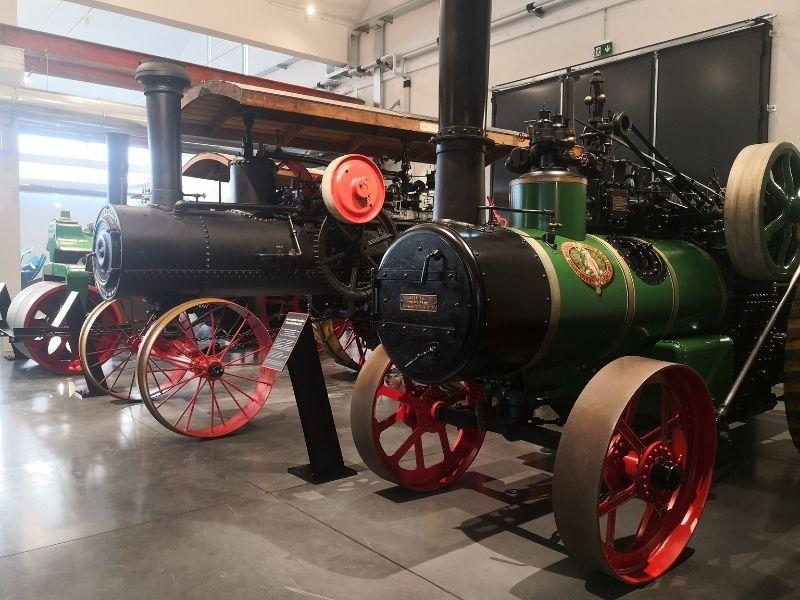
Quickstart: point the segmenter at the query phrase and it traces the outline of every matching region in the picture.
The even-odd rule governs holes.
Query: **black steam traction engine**
[[[724,190],[714,182],[707,186],[676,171],[622,113],[604,114],[603,76],[596,72],[586,101],[591,115],[580,136],[572,132],[572,120],[542,111],[531,127],[531,147],[514,151],[507,164],[522,175],[510,184],[509,228],[486,221],[482,197],[483,123],[487,82],[490,3],[443,0],[440,29],[440,128],[433,222],[406,230],[389,248],[375,273],[373,321],[381,343],[359,373],[351,406],[351,428],[363,462],[381,477],[413,490],[434,491],[454,482],[473,461],[488,430],[556,450],[552,498],[558,533],[570,553],[587,565],[635,585],[663,575],[681,555],[701,516],[712,481],[718,433],[729,423],[772,408],[777,401],[770,388],[782,380],[784,345],[787,353],[786,404],[791,429],[797,431],[796,339],[785,344],[786,320],[779,317],[799,274],[800,154],[792,143],[760,144],[744,148],[735,161]],[[614,160],[614,142],[631,148],[639,161]],[[797,337],[798,308],[793,308],[788,335]],[[567,83],[566,107],[573,106]]]
[[[223,82],[209,82],[192,88],[180,104],[189,82],[182,68],[171,63],[143,63],[135,74],[146,93],[152,184],[149,207],[106,206],[96,221],[91,267],[98,288],[107,301],[91,313],[84,324],[80,347],[85,373],[94,384],[113,396],[128,398],[137,391],[154,417],[173,432],[196,437],[216,437],[233,432],[254,417],[267,400],[276,374],[262,365],[272,341],[269,323],[290,309],[302,308],[313,316],[321,345],[338,351],[337,360],[355,369],[372,343],[367,323],[372,286],[371,272],[399,230],[431,218],[425,185],[410,177],[410,152],[429,152],[429,133],[417,129],[403,146],[400,171],[385,173],[364,155],[346,154],[329,163],[321,180],[300,164],[314,159],[276,149],[254,151],[254,134],[266,137],[281,106],[310,105],[296,115],[292,147],[315,147],[334,134],[313,129],[304,142],[302,129],[309,120],[318,127],[336,111],[348,110],[347,128],[366,128],[396,144],[397,122],[405,117],[384,111],[282,96]],[[228,121],[244,127],[243,155],[235,160],[195,160],[189,171],[210,165],[218,178],[229,179],[232,203],[187,200],[182,190],[180,157],[182,118],[184,131],[200,120],[216,122],[209,134],[230,140],[231,131],[216,131]],[[125,326],[108,328],[104,314],[122,314]],[[354,144],[372,152],[369,136]],[[386,197],[385,178],[392,180],[391,196]],[[349,343],[358,351],[347,353]]]

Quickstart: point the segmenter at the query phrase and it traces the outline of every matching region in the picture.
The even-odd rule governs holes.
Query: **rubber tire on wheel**
[[[685,548],[701,516],[712,481],[716,446],[715,415],[709,392],[701,377],[688,366],[637,357],[623,357],[609,363],[594,376],[581,393],[570,413],[557,450],[552,493],[554,514],[559,534],[570,554],[588,567],[602,571],[629,584],[643,584],[663,574],[674,564]],[[642,435],[622,426],[635,417],[643,395],[642,390],[649,385],[661,385],[659,425]],[[644,501],[646,506],[632,540],[621,540],[614,524],[602,533],[600,521],[604,512],[618,524],[617,509],[630,500]],[[670,453],[682,471],[678,487],[671,491],[659,488],[652,482],[653,463],[659,461],[659,455],[650,452],[660,446]],[[626,441],[632,437],[640,445],[638,451]],[[669,397],[669,411],[664,411],[663,396]],[[633,462],[634,476],[624,470]],[[624,548],[616,548],[615,541],[626,544]],[[613,487],[609,482],[610,475],[615,475]],[[610,496],[603,496],[603,485]],[[672,410],[677,403],[677,416]]]
[[[774,235],[784,232],[788,240],[787,255],[781,265],[770,254],[768,243],[772,238],[764,230],[764,226],[775,220],[774,215],[767,215],[767,196],[773,192],[778,195],[785,193],[789,198],[789,203],[796,198],[800,181],[800,153],[792,143],[784,142],[749,145],[740,151],[731,169],[725,193],[724,216],[724,234],[731,260],[737,272],[744,277],[756,280],[786,282],[800,264],[800,251],[798,218],[796,207],[787,216],[786,225],[779,227]],[[790,166],[791,184],[778,184],[772,175],[772,168],[779,162]],[[793,188],[789,191],[779,191],[787,186]]]

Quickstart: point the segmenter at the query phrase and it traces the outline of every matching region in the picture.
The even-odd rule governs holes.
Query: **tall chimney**
[[[124,133],[106,133],[107,157],[108,187],[107,199],[108,203],[114,205],[127,205],[129,161],[128,156],[130,136]]]
[[[434,211],[434,220],[447,219],[475,224],[479,221],[478,206],[485,204],[485,147],[491,143],[485,135],[484,125],[488,87],[489,51],[492,0],[441,0],[439,44],[439,131],[435,139],[437,154]]]
[[[181,174],[181,99],[185,90],[190,86],[191,80],[185,69],[181,65],[167,62],[145,61],[136,69],[135,78],[145,89],[148,126],[148,139],[151,167],[151,204],[169,208],[173,207],[175,202],[182,199]]]

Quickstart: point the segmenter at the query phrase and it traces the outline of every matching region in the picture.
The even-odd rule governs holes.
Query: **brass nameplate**
[[[429,312],[436,312],[438,297],[435,295],[411,294],[401,294],[401,305],[400,307],[402,311]]]

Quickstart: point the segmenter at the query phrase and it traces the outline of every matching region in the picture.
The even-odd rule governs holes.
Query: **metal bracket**
[[[766,109],[768,113],[773,113],[777,112],[778,108],[776,104],[766,104]]]
[[[539,18],[543,18],[544,14],[544,10],[542,6],[537,6],[532,2],[528,4],[527,3],[526,8],[527,12],[533,14]]]
[[[4,282],[0,282],[0,327],[5,328],[9,327],[6,321],[8,311],[11,301],[9,292],[7,286]]]

